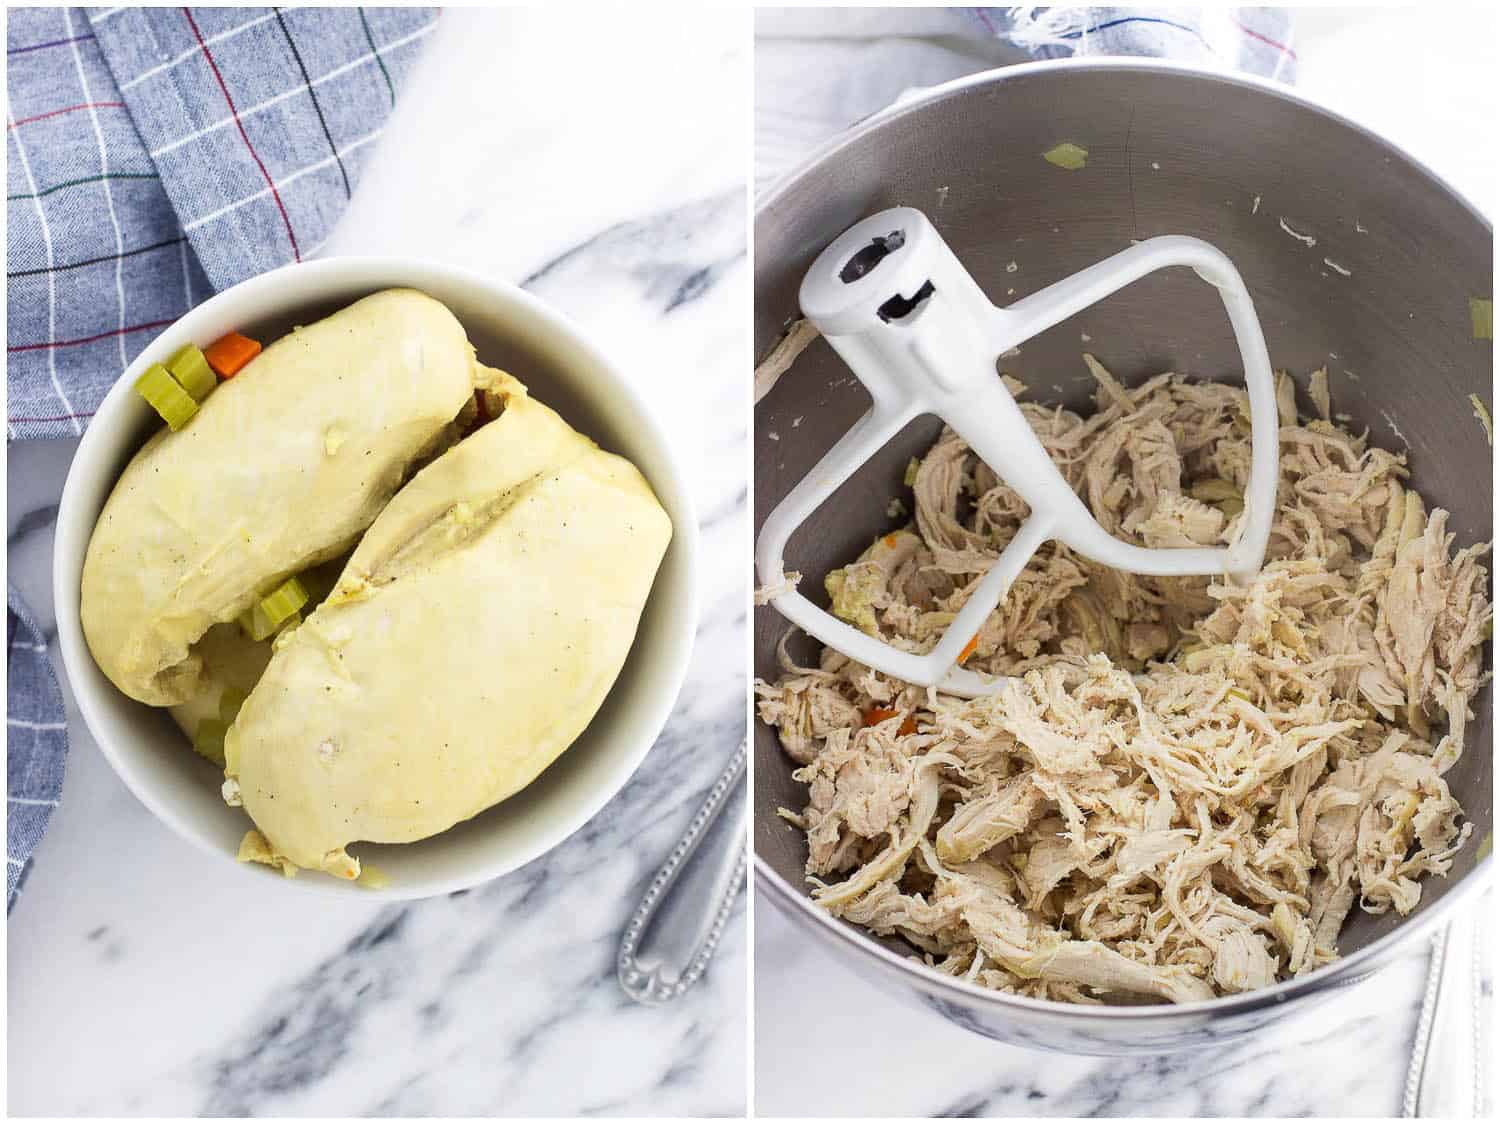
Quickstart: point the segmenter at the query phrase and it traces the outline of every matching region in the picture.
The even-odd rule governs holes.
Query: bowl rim
[[[300,893],[328,897],[355,894],[370,902],[419,900],[474,887],[525,866],[555,848],[593,819],[624,787],[654,747],[675,708],[691,662],[701,608],[700,538],[696,504],[679,448],[641,388],[567,315],[510,281],[436,260],[411,255],[332,255],[290,264],[248,278],[196,305],[156,333],[110,388],[84,431],[68,469],[58,507],[52,559],[53,600],[63,667],[87,730],[118,778],[147,809],[176,835],[238,870],[241,877],[267,879]],[[276,289],[292,275],[330,289],[360,285],[372,277],[370,291],[405,286],[421,290],[434,279],[467,287],[487,301],[507,302],[558,339],[579,351],[610,383],[661,460],[666,479],[652,484],[658,490],[671,489],[677,501],[671,549],[680,552],[685,578],[673,596],[685,605],[657,643],[671,660],[659,691],[642,704],[648,735],[571,810],[510,855],[475,865],[469,873],[376,888],[324,878],[287,878],[239,861],[198,829],[197,823],[126,764],[113,747],[112,720],[105,714],[92,686],[74,672],[94,662],[82,632],[76,576],[93,530],[93,520],[78,532],[78,554],[58,550],[62,529],[84,519],[76,510],[93,449],[111,429],[127,423],[135,377],[167,350],[160,341],[174,337],[185,323],[203,319]],[[302,303],[317,303],[315,293]]]
[[[941,83],[864,116],[823,143],[786,172],[776,177],[754,200],[755,219],[776,203],[804,174],[876,128],[971,87],[991,85],[1039,74],[1075,70],[1168,73],[1251,89],[1289,101],[1358,132],[1362,136],[1390,150],[1459,201],[1487,230],[1493,227],[1487,215],[1472,199],[1425,163],[1356,118],[1335,109],[1290,86],[1254,74],[1221,70],[1176,60],[1121,56],[1039,60],[993,67]]]
[[[830,915],[776,872],[758,851],[752,847],[756,883],[787,916],[809,926],[829,943],[873,958],[882,970],[908,976],[926,992],[946,993],[951,1000],[999,1009],[1018,1008],[1048,1017],[1105,1019],[1118,1025],[1181,1017],[1232,1015],[1287,1003],[1335,983],[1363,964],[1372,971],[1398,949],[1444,923],[1459,906],[1476,898],[1493,881],[1493,855],[1484,856],[1439,899],[1373,942],[1307,974],[1268,988],[1201,1001],[1123,1006],[1084,1006],[991,990],[939,972],[911,958],[898,955],[869,937],[865,932]],[[868,115],[825,142],[795,166],[775,179],[755,200],[754,216],[757,223],[805,175],[888,122],[974,87],[995,85],[1038,74],[1079,70],[1164,73],[1246,88],[1287,100],[1353,130],[1403,160],[1457,200],[1488,231],[1493,231],[1489,219],[1467,196],[1427,165],[1371,128],[1293,88],[1259,76],[1162,59],[1119,57],[1092,57],[1034,61],[991,68],[945,82]]]
[[[927,993],[946,993],[950,1000],[1000,1009],[1019,1008],[1047,1017],[1102,1019],[1116,1023],[1136,1023],[1203,1016],[1229,1016],[1287,1004],[1328,986],[1356,983],[1343,978],[1363,966],[1372,972],[1400,948],[1451,920],[1448,916],[1461,905],[1476,900],[1489,886],[1493,872],[1492,856],[1486,856],[1439,900],[1372,943],[1293,980],[1248,992],[1183,1003],[1164,1002],[1136,1005],[1081,1005],[992,990],[940,972],[908,956],[901,956],[870,938],[864,931],[837,919],[790,886],[757,851],[753,859],[757,885],[785,915],[814,930],[829,944],[872,957],[883,971],[909,975]]]

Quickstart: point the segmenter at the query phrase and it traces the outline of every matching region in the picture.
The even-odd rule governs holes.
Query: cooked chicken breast
[[[580,434],[508,376],[495,372],[490,381],[505,403],[502,414],[425,467],[394,497],[364,535],[329,598],[300,625],[285,635],[226,738],[227,773],[258,829],[242,856],[354,878],[361,868],[346,848],[356,841],[402,843],[430,837],[500,802],[526,786],[573,743],[595,715],[624,663],[673,528],[641,472]]]
[[[380,292],[277,341],[209,396],[186,428],[153,436],[129,463],[106,503],[91,539],[82,575],[81,616],[87,643],[101,670],[128,696],[149,704],[171,707],[203,693],[202,660],[195,648],[212,625],[233,620],[284,579],[347,550],[396,492],[415,461],[452,434],[450,425],[474,392],[474,359],[463,328],[443,305],[414,290]]]

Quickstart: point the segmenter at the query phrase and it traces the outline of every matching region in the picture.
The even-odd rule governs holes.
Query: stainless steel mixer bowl
[[[1473,339],[1468,299],[1492,295],[1492,234],[1489,222],[1438,177],[1372,133],[1284,89],[1259,81],[1142,60],[1030,63],[961,80],[849,130],[760,200],[755,223],[755,354],[766,354],[796,314],[799,281],[817,253],[846,228],[873,211],[900,204],[923,208],[992,299],[1029,293],[1143,238],[1172,232],[1205,238],[1230,255],[1253,293],[1274,365],[1302,374],[1327,364],[1335,408],[1387,449],[1409,448],[1414,482],[1429,502],[1447,508],[1460,545],[1492,537],[1491,449],[1468,395],[1492,402],[1491,344]],[[755,724],[756,886],[806,933],[870,980],[983,1035],[1023,1045],[1094,1054],[1155,1052],[1218,1043],[1330,998],[1439,925],[1489,879],[1493,803],[1490,692],[1478,697],[1463,759],[1446,776],[1476,829],[1447,878],[1427,878],[1419,910],[1407,918],[1354,911],[1340,939],[1341,961],[1276,988],[1204,1003],[1086,1008],[990,992],[926,970],[900,940],[880,940],[826,915],[807,897],[804,836],[777,816],[778,807],[801,808],[806,798],[771,728]],[[1043,399],[1086,409],[1092,386],[1078,354],[1089,349],[1128,383],[1165,370],[1238,381],[1239,357],[1215,291],[1179,269],[1141,281],[1027,344],[1005,364]],[[817,341],[756,407],[755,526],[868,407],[868,395],[823,341]],[[914,422],[828,501],[790,542],[786,565],[809,576],[804,592],[897,522],[884,514],[909,458],[929,446],[941,424],[929,417]],[[785,621],[767,606],[755,611],[755,673],[774,680]],[[1085,169],[1064,171],[1040,156],[1064,140],[1089,150]],[[800,635],[794,653],[811,660],[817,647]],[[1311,247],[1285,229],[1317,239]]]

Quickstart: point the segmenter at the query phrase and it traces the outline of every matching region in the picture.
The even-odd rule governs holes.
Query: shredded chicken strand
[[[809,795],[804,810],[782,814],[808,835],[807,873],[822,907],[879,935],[900,935],[935,969],[995,989],[1078,1003],[1200,1000],[1265,987],[1335,960],[1339,932],[1351,910],[1412,912],[1424,875],[1444,875],[1472,831],[1443,777],[1460,755],[1474,697],[1487,678],[1481,655],[1492,615],[1482,544],[1455,551],[1444,510],[1429,510],[1407,483],[1406,456],[1377,448],[1333,422],[1325,371],[1308,380],[1316,417],[1299,421],[1292,379],[1278,374],[1281,455],[1278,506],[1265,567],[1248,587],[1213,578],[1154,578],[1109,570],[1051,542],[1036,554],[973,639],[965,667],[1008,677],[998,694],[969,701],[903,683],[825,649],[816,667],[798,667],[783,640],[779,680],[755,683],[760,717],[775,728]],[[1245,390],[1164,373],[1128,389],[1086,354],[1099,389],[1091,416],[1028,402],[1020,407],[1059,468],[1107,531],[1151,548],[1229,544],[1237,533],[1250,466],[1249,413]],[[825,578],[834,613],[867,633],[911,652],[929,652],[1028,514],[1025,504],[948,429],[909,471],[913,519]]]
[[[760,606],[768,604],[776,598],[784,594],[794,593],[798,584],[802,578],[800,572],[793,571],[783,573],[778,579],[755,589],[753,596],[753,605]]]

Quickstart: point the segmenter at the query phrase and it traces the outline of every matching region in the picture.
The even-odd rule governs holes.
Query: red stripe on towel
[[[295,261],[301,262],[300,252],[289,216],[274,182],[250,140],[238,113],[226,84],[212,55],[204,41],[189,8],[182,10],[219,86],[240,134],[269,188],[285,224]]]

